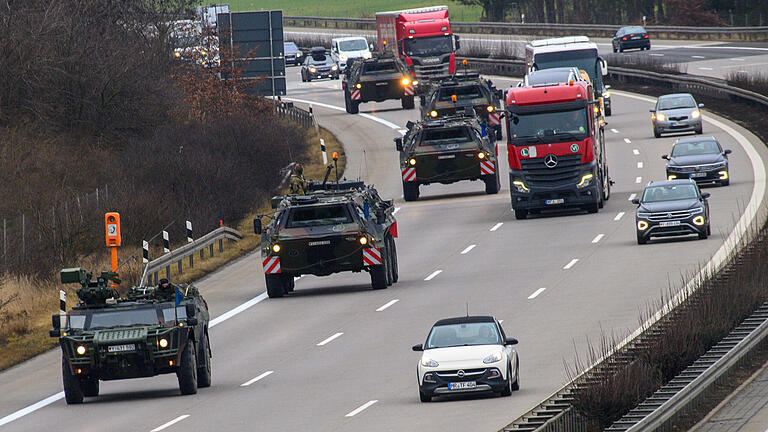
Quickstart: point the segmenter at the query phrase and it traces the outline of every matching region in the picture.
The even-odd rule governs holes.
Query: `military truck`
[[[492,139],[497,140],[502,139],[502,127],[500,109],[502,109],[503,90],[496,89],[491,81],[482,77],[476,73],[463,73],[442,77],[426,85],[420,98],[421,112],[421,118],[428,120],[453,115],[458,111],[464,111],[465,107],[470,106],[474,108],[481,121],[486,124]]]
[[[342,87],[344,94],[346,111],[351,114],[358,114],[360,103],[369,102],[382,102],[389,99],[400,99],[403,109],[413,109],[415,105],[415,87],[418,83],[413,78],[403,63],[396,57],[385,54],[378,54],[369,59],[356,58],[347,63],[342,81]]]
[[[448,184],[464,180],[483,180],[487,194],[497,194],[500,188],[499,168],[496,145],[488,135],[485,126],[481,124],[472,106],[466,106],[463,113],[457,113],[440,118],[425,120],[415,123],[408,121],[406,134],[401,138],[395,138],[396,149],[400,152],[400,164],[403,188],[403,196],[406,201],[413,201],[419,199],[419,186],[434,183]]]
[[[383,289],[399,280],[396,247],[397,227],[391,200],[383,200],[373,186],[366,186],[363,182],[346,180],[330,184],[323,182],[309,182],[307,195],[289,195],[274,197],[271,202],[275,211],[266,227],[262,225],[262,216],[254,219],[254,231],[261,234],[261,253],[268,297],[277,298],[294,291],[294,278],[304,275],[326,276],[345,271],[360,272],[369,271],[373,289]]]
[[[65,398],[68,404],[82,404],[84,397],[98,397],[100,381],[128,379],[176,373],[181,394],[195,394],[198,388],[211,386],[211,352],[208,334],[209,314],[207,304],[194,285],[171,286],[172,290],[149,287],[133,287],[126,298],[121,298],[112,284],[121,282],[115,272],[104,272],[94,281],[90,272],[80,268],[69,268],[61,271],[61,281],[65,284],[78,283],[82,286],[77,291],[80,303],[64,315],[53,315],[50,336],[58,338],[62,351],[62,375]]]

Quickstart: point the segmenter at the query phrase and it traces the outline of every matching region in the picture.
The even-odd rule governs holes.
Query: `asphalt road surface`
[[[731,154],[731,186],[711,189],[712,235],[708,240],[679,239],[655,241],[645,246],[635,245],[634,206],[628,201],[648,180],[664,178],[664,164],[659,155],[667,153],[674,138],[653,139],[648,110],[653,99],[613,92],[614,113],[606,129],[610,172],[616,183],[611,198],[597,215],[572,212],[515,220],[510,208],[507,176],[502,175],[502,192],[486,196],[481,181],[422,187],[421,200],[404,204],[394,139],[407,120],[415,120],[419,110],[401,110],[399,101],[361,104],[361,115],[345,114],[339,81],[300,83],[298,68],[289,68],[289,96],[302,106],[311,101],[320,124],[334,132],[344,144],[348,159],[347,175],[374,183],[383,197],[396,199],[400,282],[386,290],[371,291],[368,274],[339,274],[323,278],[308,276],[297,280],[295,293],[283,299],[266,299],[259,255],[251,254],[198,282],[212,312],[213,385],[193,396],[179,396],[175,375],[101,383],[101,396],[70,407],[62,400],[59,350],[40,356],[0,374],[0,431],[75,430],[81,432],[110,430],[129,431],[347,431],[458,430],[495,431],[534,406],[567,382],[562,360],[573,361],[576,350],[584,355],[588,339],[597,343],[603,333],[624,336],[638,326],[639,311],[658,301],[670,283],[676,287],[683,276],[692,274],[720,248],[748,204],[759,207],[765,197],[765,146],[745,130],[705,112],[704,134],[715,135]],[[521,363],[521,390],[506,398],[479,396],[440,398],[427,405],[418,401],[415,369],[420,355],[409,348],[423,341],[434,320],[464,314],[468,304],[470,314],[491,314],[502,320],[506,333],[519,339],[517,347]],[[511,80],[495,79],[498,87],[511,86]],[[502,173],[506,171],[506,157],[501,158]]]

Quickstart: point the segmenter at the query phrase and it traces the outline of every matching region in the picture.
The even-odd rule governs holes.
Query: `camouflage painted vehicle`
[[[478,73],[466,73],[448,76],[433,82],[423,90],[421,98],[421,118],[426,120],[453,115],[468,106],[472,106],[477,114],[493,133],[489,133],[492,139],[501,140],[502,136],[501,115],[499,111],[502,107],[503,91],[495,88],[490,80],[483,78]]]
[[[419,198],[419,186],[434,183],[448,184],[464,180],[483,180],[487,194],[497,194],[500,188],[498,150],[494,140],[487,135],[485,127],[476,116],[472,107],[466,107],[464,114],[459,113],[438,119],[421,121],[417,123],[408,122],[407,126],[408,130],[404,137],[395,139],[396,148],[400,153],[400,163],[404,200],[413,201]]]
[[[290,195],[274,197],[272,203],[275,210],[268,225],[262,228],[261,217],[254,220],[255,233],[262,233],[261,251],[267,291],[270,298],[280,297],[293,291],[295,277],[308,274],[318,276],[325,276],[335,273],[349,271],[356,272],[369,271],[373,289],[383,289],[398,281],[398,267],[395,241],[397,230],[392,201],[381,199],[376,189],[358,181],[343,181],[326,185],[310,181],[308,195]]]
[[[80,404],[85,397],[94,397],[99,395],[99,381],[149,377],[161,374],[176,373],[181,394],[195,394],[199,388],[211,386],[211,352],[208,334],[209,313],[206,302],[193,285],[178,286],[178,300],[175,288],[170,294],[151,287],[132,289],[127,298],[121,298],[111,286],[112,282],[120,283],[116,273],[104,272],[93,282],[91,273],[79,268],[61,270],[62,284],[80,283],[81,287],[77,292],[81,302],[64,315],[53,315],[50,337],[57,337],[62,350],[62,374],[65,399],[68,404]]]
[[[395,56],[379,54],[370,59],[355,58],[347,64],[342,82],[342,87],[344,94],[346,111],[351,114],[358,114],[360,103],[373,101],[380,102],[390,99],[400,99],[404,109],[413,109],[415,105],[415,85],[418,84],[411,75],[404,64]]]

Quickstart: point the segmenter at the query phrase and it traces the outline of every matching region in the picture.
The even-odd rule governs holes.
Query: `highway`
[[[179,396],[175,374],[140,380],[101,383],[101,396],[75,406],[67,406],[61,396],[60,355],[57,349],[0,373],[0,431],[77,430],[166,431],[341,431],[462,430],[495,431],[534,406],[566,382],[562,359],[573,361],[575,350],[584,355],[588,339],[596,343],[604,332],[622,337],[638,327],[639,311],[658,301],[670,283],[679,288],[682,275],[693,275],[724,243],[746,205],[760,206],[765,199],[766,146],[742,128],[704,112],[704,133],[718,138],[725,148],[731,148],[731,186],[711,189],[712,235],[708,240],[660,240],[644,246],[635,244],[634,207],[629,201],[648,180],[664,178],[662,154],[667,153],[674,138],[653,139],[648,110],[654,101],[650,98],[613,91],[614,109],[606,128],[609,165],[615,183],[611,199],[598,214],[560,213],[516,221],[510,209],[507,177],[502,176],[502,192],[487,196],[480,181],[422,187],[421,200],[404,204],[394,142],[407,120],[417,120],[418,110],[402,111],[399,101],[361,104],[361,115],[346,115],[339,81],[300,83],[298,68],[289,68],[289,97],[304,107],[311,101],[319,123],[336,134],[347,150],[347,174],[375,184],[383,197],[396,199],[400,282],[386,290],[371,291],[368,274],[340,274],[322,278],[308,276],[297,280],[295,294],[281,299],[266,299],[259,254],[250,254],[196,283],[208,301],[212,312],[213,385],[193,396]],[[502,320],[505,332],[521,341],[516,347],[521,360],[521,390],[508,398],[479,396],[442,398],[426,405],[418,400],[415,369],[420,355],[409,348],[423,340],[435,320],[464,314],[468,304],[470,314],[491,314]],[[511,80],[495,78],[497,88],[512,86]],[[501,170],[506,172],[506,157],[501,157]]]

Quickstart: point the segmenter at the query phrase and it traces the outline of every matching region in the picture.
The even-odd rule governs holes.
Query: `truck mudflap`
[[[404,182],[416,181],[416,169],[413,167],[409,167],[407,168],[403,168],[402,171],[402,178]]]
[[[484,175],[491,175],[495,174],[496,171],[494,162],[490,160],[482,160],[480,166],[481,174]]]
[[[281,273],[280,260],[279,256],[271,256],[263,258],[263,266],[265,274],[277,274]]]
[[[353,89],[350,93],[350,99],[353,100],[360,100],[361,98],[360,90],[358,89]]]
[[[382,265],[382,257],[380,248],[364,248],[362,256],[363,258],[363,264],[367,266],[376,265]]]

